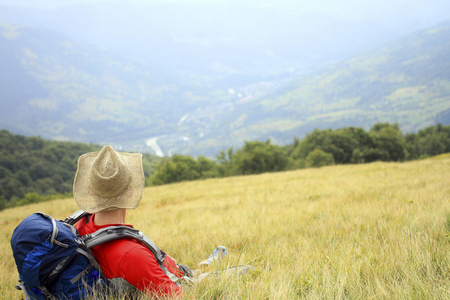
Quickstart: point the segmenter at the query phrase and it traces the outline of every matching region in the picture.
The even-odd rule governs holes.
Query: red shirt
[[[145,292],[162,296],[167,296],[176,294],[181,295],[183,290],[178,286],[163,272],[152,253],[146,246],[133,239],[120,239],[97,246],[92,249],[93,254],[103,271],[107,279],[121,277],[140,290]],[[95,225],[93,221],[95,214],[88,220],[85,218],[79,221],[75,226],[81,235],[90,234],[102,228],[121,224]]]

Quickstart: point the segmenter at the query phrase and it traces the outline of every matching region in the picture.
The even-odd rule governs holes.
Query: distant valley
[[[347,126],[359,126],[367,129],[376,122],[398,122],[403,132],[411,132],[437,123],[450,124],[450,22],[433,28],[416,32],[378,48],[314,73],[306,74],[286,73],[258,79],[252,83],[223,85],[184,73],[175,73],[156,65],[141,64],[103,49],[82,45],[59,33],[47,30],[2,24],[0,28],[0,127],[15,133],[41,136],[46,138],[116,145],[124,149],[137,150],[161,155],[182,154],[214,156],[222,149],[241,146],[244,140],[270,140],[279,144],[291,143],[294,136],[301,137],[316,128],[335,128]]]
[[[346,126],[359,126],[367,129],[373,124],[379,122],[397,122],[403,132],[415,132],[420,129],[437,123],[450,124],[450,21],[438,27],[414,33],[387,44],[374,51],[368,52],[345,61],[327,69],[292,80],[288,84],[260,97],[255,97],[237,105],[229,115],[227,121],[221,124],[223,129],[221,139],[231,142],[242,139],[259,140],[271,138],[273,142],[284,144],[292,141],[293,136],[301,137],[316,128],[338,128]]]

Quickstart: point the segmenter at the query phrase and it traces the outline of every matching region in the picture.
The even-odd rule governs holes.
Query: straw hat
[[[144,175],[142,163],[142,154],[138,153],[130,153],[116,152],[112,147],[107,145],[102,148],[100,152],[92,152],[81,155],[78,160],[77,170],[74,181],[73,190],[74,198],[78,206],[83,210],[89,213],[94,213],[102,211],[113,210],[118,208],[135,209],[139,204],[142,196],[144,185]]]

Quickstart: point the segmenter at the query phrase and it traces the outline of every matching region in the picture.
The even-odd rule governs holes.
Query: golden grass
[[[229,257],[210,270],[243,264],[251,264],[259,268],[242,277],[228,276],[207,279],[186,289],[186,298],[193,299],[378,299],[450,299],[450,155],[444,155],[437,158],[404,163],[376,163],[361,165],[335,166],[278,173],[190,182],[147,188],[139,209],[129,212],[128,221],[143,231],[163,249],[180,262],[196,268],[197,264],[208,256],[216,246],[225,245],[229,252]],[[21,293],[14,290],[17,274],[9,243],[12,231],[23,218],[36,211],[42,211],[62,219],[78,208],[72,198],[0,211],[1,251],[0,299],[20,299]]]

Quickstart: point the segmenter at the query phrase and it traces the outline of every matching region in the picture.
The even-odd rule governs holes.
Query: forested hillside
[[[380,122],[398,123],[402,132],[414,132],[437,123],[450,124],[450,21],[432,29],[420,31],[391,42],[377,49],[358,56],[322,71],[295,80],[287,86],[276,90],[260,98],[247,98],[241,106],[236,106],[223,123],[218,125],[216,136],[231,144],[240,139],[263,140],[270,137],[275,144],[287,144],[293,136],[300,136],[317,128],[321,129],[330,128],[335,129],[350,126],[361,127],[367,130],[374,124]],[[196,147],[204,145],[200,143]]]
[[[381,122],[398,123],[402,132],[413,132],[438,123],[449,124],[450,98],[450,24],[446,23],[431,29],[417,32],[324,70],[305,76],[291,73],[240,84],[213,83],[209,79],[161,68],[156,62],[136,63],[106,50],[79,44],[60,33],[42,29],[0,25],[0,127],[15,133],[52,139],[121,145],[125,148],[155,153],[158,148],[165,157],[175,153],[212,157],[222,149],[229,147],[242,147],[245,140],[249,141],[270,139],[276,145],[288,145],[294,136],[302,137],[316,129],[352,127],[361,127],[367,130],[374,124]]]
[[[72,186],[77,164],[78,157],[83,153],[101,150],[101,146],[90,144],[67,142],[51,141],[45,140],[39,137],[27,137],[20,135],[14,135],[5,130],[0,130],[0,210],[6,206],[11,206],[44,200],[50,198],[45,196],[58,195],[59,197],[72,193]],[[148,177],[153,171],[154,160],[158,158],[145,153],[143,161],[145,175]]]

